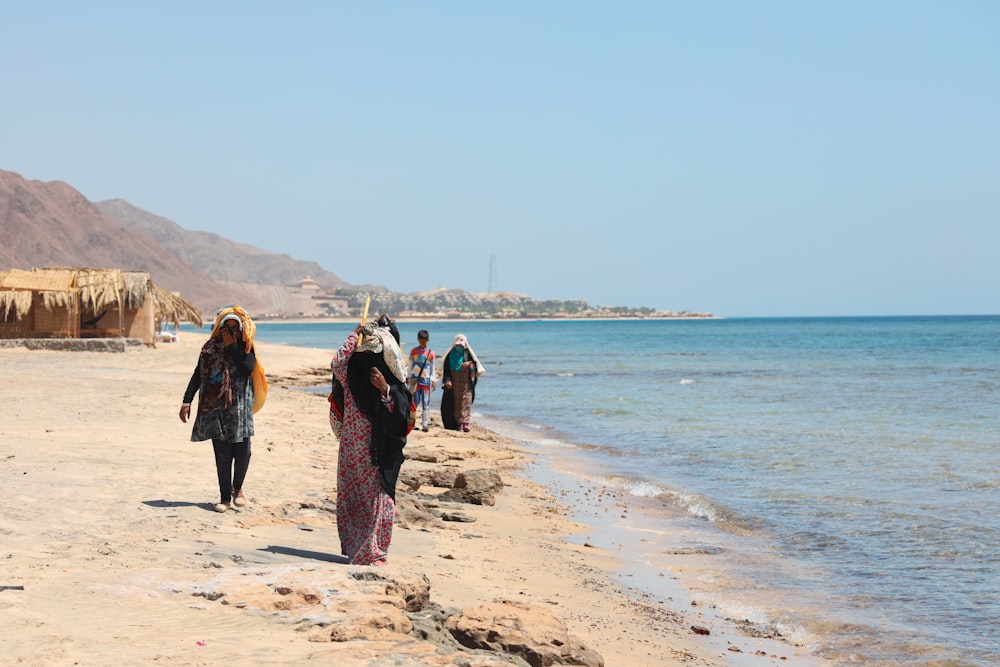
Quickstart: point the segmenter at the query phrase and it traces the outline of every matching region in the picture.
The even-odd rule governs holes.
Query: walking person
[[[395,488],[402,462],[409,422],[411,396],[406,384],[407,371],[398,343],[399,335],[394,323],[384,314],[378,321],[360,325],[350,334],[331,360],[331,367],[335,381],[330,403],[336,407],[331,412],[335,434],[339,428],[336,516],[342,552],[352,564],[385,566],[395,515]]]
[[[442,365],[443,369],[442,386],[444,393],[442,400],[442,418],[446,428],[470,432],[472,406],[475,399],[475,392],[478,379],[485,373],[485,369],[472,349],[465,335],[459,333],[446,354]]]
[[[429,333],[423,329],[417,333],[418,345],[411,350],[409,356],[410,365],[408,379],[408,383],[415,405],[421,412],[422,431],[429,432],[429,416],[430,396],[436,384],[435,375],[435,353],[428,347],[429,339]]]
[[[239,507],[247,504],[243,488],[251,457],[251,438],[254,434],[254,414],[263,406],[267,393],[267,383],[254,346],[255,325],[244,309],[236,305],[224,307],[218,311],[211,335],[202,348],[196,366],[185,391],[179,414],[180,420],[186,423],[191,414],[191,407],[195,394],[199,394],[197,413],[192,426],[192,441],[212,440],[221,501],[214,506],[216,512],[226,512],[232,503]]]

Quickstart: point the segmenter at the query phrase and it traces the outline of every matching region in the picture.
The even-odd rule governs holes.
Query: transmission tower
[[[497,271],[496,258],[495,254],[491,254],[490,258],[489,273],[488,294],[494,294],[497,290]]]

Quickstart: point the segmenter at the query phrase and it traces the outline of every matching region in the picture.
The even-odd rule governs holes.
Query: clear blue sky
[[[318,263],[352,283],[372,282],[406,292],[442,286],[487,291],[491,256],[496,256],[497,288],[542,298],[585,299],[594,304],[712,311],[723,316],[999,313],[1000,293],[1000,1],[883,1],[535,2],[142,2],[6,0],[0,6],[0,167],[31,179],[65,181],[94,201],[118,197],[182,225]]]

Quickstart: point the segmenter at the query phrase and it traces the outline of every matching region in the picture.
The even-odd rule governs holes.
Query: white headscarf
[[[400,348],[391,332],[388,328],[378,326],[376,321],[365,324],[362,331],[363,339],[356,349],[360,352],[368,352],[381,353],[386,364],[398,380],[405,383],[407,378],[406,369]]]
[[[476,366],[476,375],[481,376],[485,374],[486,370],[469,344],[465,334],[459,334],[455,337],[454,342],[442,358],[446,360],[451,351],[457,347],[462,347],[469,351],[468,352]]]

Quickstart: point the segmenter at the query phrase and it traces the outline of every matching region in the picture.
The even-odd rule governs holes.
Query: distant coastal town
[[[505,292],[479,293],[443,288],[405,294],[378,288],[357,287],[329,289],[323,287],[310,278],[304,278],[294,287],[286,288],[295,293],[303,309],[294,315],[287,313],[261,313],[260,317],[267,319],[286,319],[290,317],[329,318],[345,318],[360,317],[368,300],[371,312],[385,312],[404,319],[444,318],[453,319],[607,319],[633,318],[649,319],[666,318],[714,318],[713,312],[681,310],[658,310],[650,307],[594,306],[583,300],[539,300],[529,296]]]

